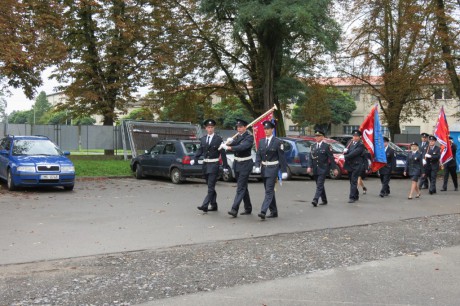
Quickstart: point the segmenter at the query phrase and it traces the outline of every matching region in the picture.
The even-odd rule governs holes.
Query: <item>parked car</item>
[[[394,175],[403,176],[404,170],[406,166],[408,154],[408,151],[403,150],[403,149],[394,143],[393,142],[389,142],[389,147],[393,149],[395,153],[395,160],[396,160],[392,170],[392,175]]]
[[[291,137],[279,137],[283,142],[284,146],[284,150],[287,164],[287,168],[288,180],[292,178],[292,176],[305,176],[312,177],[306,172],[307,164],[307,157],[310,151],[310,143],[306,140],[301,138]]]
[[[332,136],[328,139],[332,139],[335,140],[339,142],[343,145],[346,146],[349,141],[353,138],[351,135],[340,135],[338,136]]]
[[[222,176],[222,180],[226,182],[230,182],[235,181],[235,175],[233,167],[234,157],[234,153],[231,151],[227,151],[226,154],[227,158],[227,162],[230,169],[228,172],[223,172]],[[259,173],[254,173],[254,167],[249,177],[251,179],[261,180],[261,174]],[[252,158],[255,163],[256,156],[255,145],[252,150]]]
[[[71,153],[67,151],[64,152],[47,137],[43,136],[10,136],[10,135],[0,140],[0,178],[6,180],[8,189],[12,191],[20,187],[62,186],[66,190],[73,190],[75,181],[75,169],[73,163],[66,157]]]
[[[394,143],[403,150],[406,151],[410,151],[411,144],[409,143]]]
[[[347,171],[343,168],[345,159],[344,161],[343,151],[346,147],[338,141],[330,138],[325,138],[324,141],[330,144],[332,148],[334,159],[338,167],[338,172],[336,175],[334,172],[335,167],[330,169],[329,177],[333,179],[338,179],[342,177],[342,175],[347,175]],[[306,141],[307,149],[307,153],[304,160],[305,166],[306,168],[306,159],[309,155],[311,145],[316,143],[315,136],[298,136],[294,138],[301,138]]]
[[[149,150],[146,150],[144,154],[137,156],[131,160],[130,167],[137,179],[141,179],[147,176],[152,176],[167,177],[171,179],[172,183],[177,184],[183,182],[188,178],[203,178],[202,163],[202,158],[193,166],[189,163],[194,157],[196,152],[200,146],[199,140],[161,140]]]

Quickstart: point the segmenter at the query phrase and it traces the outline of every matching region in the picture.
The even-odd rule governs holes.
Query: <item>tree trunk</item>
[[[436,0],[437,10],[436,16],[438,25],[439,38],[441,43],[442,53],[442,59],[444,60],[447,72],[449,76],[454,90],[457,98],[460,98],[460,81],[456,69],[453,56],[452,55],[452,47],[455,43],[453,42],[451,38],[445,10],[444,0]]]

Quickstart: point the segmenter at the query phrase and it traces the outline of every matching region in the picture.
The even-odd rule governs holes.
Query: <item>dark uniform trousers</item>
[[[333,156],[331,146],[324,142],[320,143],[319,148],[317,143],[311,145],[309,157],[307,161],[307,168],[311,168],[313,172],[313,176],[316,183],[316,191],[313,200],[317,202],[320,197],[322,199],[323,203],[327,203],[327,197],[325,189],[325,180],[328,173],[331,168],[335,169],[336,167],[335,161]]]
[[[456,169],[457,171],[456,155],[457,147],[455,143],[452,143],[451,146],[453,157],[453,159],[451,160],[445,165],[444,170],[443,189],[446,190],[448,182],[449,174],[451,175],[453,183],[455,189],[458,189],[458,185],[457,174]]]
[[[426,176],[420,177],[419,184],[419,188],[422,189],[424,189],[422,188],[428,189],[429,179],[428,175],[424,175]],[[428,146],[429,146],[428,142],[422,142],[419,150],[422,154],[423,158],[427,150]],[[425,166],[424,164],[424,172],[425,174],[428,167],[427,163]]]
[[[385,166],[379,169],[379,173],[381,182],[381,188],[380,195],[382,196],[386,196],[390,194],[390,187],[389,185],[391,177],[391,174],[394,162],[394,150],[388,147],[387,148],[385,152],[387,162]]]
[[[246,132],[241,135],[238,135],[234,141],[230,144],[232,153],[234,151],[235,159],[233,165],[235,174],[235,178],[237,182],[237,189],[233,204],[231,209],[238,211],[240,205],[243,200],[245,212],[252,212],[252,206],[249,193],[248,186],[248,182],[249,176],[252,171],[254,163],[251,157],[251,153],[254,140],[252,135]],[[238,161],[237,158],[250,158],[242,161]]]
[[[348,146],[348,151],[344,154],[345,160],[344,168],[348,171],[348,174],[350,182],[350,187],[349,200],[359,200],[359,193],[357,187],[358,181],[358,177],[360,176],[362,169],[364,146],[361,141],[358,141],[354,144],[350,143]]]
[[[426,158],[425,173],[429,180],[429,192],[432,193],[436,193],[436,178],[439,171],[440,147],[434,146],[431,148],[429,147],[426,153],[432,156],[430,158]]]
[[[260,140],[255,164],[256,167],[261,167],[261,173],[263,180],[265,191],[265,195],[261,209],[261,213],[266,214],[268,208],[273,215],[278,213],[275,194],[275,187],[276,181],[280,169],[282,173],[286,173],[287,169],[287,165],[281,140],[273,136],[267,148],[266,138]],[[277,164],[266,164],[269,163],[275,163],[278,162]]]
[[[217,209],[217,193],[215,189],[219,174],[219,161],[211,162],[203,161],[203,173],[206,181],[207,187],[207,193],[203,201],[202,206],[203,208],[207,209],[210,204],[212,209]],[[224,150],[217,150],[222,142],[222,138],[219,136],[214,134],[210,144],[207,143],[207,135],[202,137],[200,140],[200,147],[197,151],[195,155],[195,164],[202,155],[206,161],[207,160],[218,159],[220,155],[223,162],[223,167],[228,167],[226,155]]]

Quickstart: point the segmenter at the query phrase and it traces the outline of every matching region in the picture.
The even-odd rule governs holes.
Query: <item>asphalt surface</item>
[[[234,196],[235,184],[219,182],[217,187],[219,211],[203,214],[196,209],[204,196],[206,186],[199,179],[180,185],[174,185],[165,180],[138,180],[127,178],[119,179],[79,181],[73,193],[56,189],[9,192],[0,189],[0,305],[132,305],[152,301],[169,305],[184,304],[178,295],[186,295],[190,305],[207,305],[201,300],[212,300],[228,294],[227,304],[243,304],[227,292],[243,292],[259,283],[261,292],[267,291],[269,303],[259,298],[263,295],[246,295],[246,305],[312,303],[321,299],[301,294],[292,294],[292,303],[276,293],[270,286],[279,286],[289,291],[291,277],[315,278],[322,271],[350,272],[343,267],[364,267],[362,271],[368,271],[367,262],[379,262],[385,279],[385,269],[396,267],[400,260],[429,257],[430,252],[443,248],[459,256],[460,234],[460,204],[458,192],[449,191],[430,196],[424,191],[420,199],[407,200],[410,180],[393,179],[389,198],[378,198],[380,183],[376,177],[365,180],[369,191],[356,203],[348,205],[348,180],[326,181],[329,205],[314,208],[310,203],[316,185],[311,180],[294,180],[277,187],[279,218],[263,221],[257,217],[263,197],[263,184],[252,182],[249,187],[254,208],[253,215],[233,218],[227,214]],[[370,290],[357,290],[356,298],[344,299],[345,303],[359,305],[389,305],[398,301],[389,299],[376,304],[369,300],[358,300]],[[450,300],[418,300],[414,298],[401,303],[413,305],[458,305]],[[330,294],[330,300],[322,298],[325,304],[341,301],[339,292],[348,288],[328,279],[336,294]],[[449,275],[442,275],[443,282],[450,282]],[[439,292],[449,287],[438,284]],[[420,286],[420,292],[428,290],[425,284]],[[404,280],[404,286],[410,287],[411,283]]]

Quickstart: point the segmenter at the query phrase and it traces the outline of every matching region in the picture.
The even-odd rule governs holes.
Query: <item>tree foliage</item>
[[[347,123],[351,117],[352,113],[356,108],[356,104],[354,100],[349,94],[328,86],[317,84],[311,84],[308,88],[304,97],[296,102],[292,112],[292,121],[301,127],[314,126],[314,127],[323,129],[325,132],[330,131],[331,124],[338,124]]]
[[[30,119],[31,118],[33,118],[33,111],[31,110],[28,110],[24,111],[14,111],[9,114],[8,118],[8,122],[12,124],[24,124],[28,123],[31,124]]]
[[[35,88],[42,84],[41,73],[46,67],[54,64],[63,57],[65,53],[65,49],[56,32],[62,25],[62,8],[58,1],[52,0],[2,0],[0,8],[0,35],[2,42],[0,45],[0,76],[7,80],[7,85],[17,88],[21,88],[29,99],[33,98],[35,92]]]
[[[32,107],[32,118],[28,119],[30,123],[39,124],[46,124],[47,122],[45,118],[45,114],[51,110],[51,105],[48,101],[45,91],[41,91],[37,97],[33,106]]]
[[[222,89],[230,90],[237,97],[254,118],[276,104],[280,107],[286,100],[280,101],[281,96],[295,96],[296,92],[287,93],[286,90],[298,87],[299,83],[296,77],[307,74],[318,54],[334,50],[339,33],[339,27],[330,16],[331,0],[297,1],[279,0],[263,1],[219,0],[189,1],[172,0],[171,5],[176,8],[176,20],[187,27],[181,29],[180,37],[192,42],[192,46],[188,43],[185,48],[197,47],[190,60],[174,61],[183,52],[184,45],[170,34],[167,39],[174,39],[179,45],[171,44],[175,48],[165,61],[169,64],[165,70],[169,73],[160,73],[161,81],[165,83],[175,83],[177,76],[190,82],[186,85],[190,90],[194,90],[202,84],[211,84]],[[196,71],[206,71],[196,79]],[[291,83],[291,86],[279,86],[284,78],[284,85]],[[201,5],[201,10],[197,11],[197,4]]]
[[[344,63],[341,71],[358,79],[371,87],[379,103],[392,136],[400,133],[400,122],[410,122],[412,117],[419,117],[426,120],[427,111],[434,105],[420,102],[432,100],[433,91],[429,89],[431,85],[442,80],[437,50],[435,25],[432,16],[434,8],[430,0],[388,0],[374,1],[354,0],[350,15],[355,16],[356,11],[361,11],[359,18],[353,19],[351,37],[348,41],[344,53],[349,55],[343,57]],[[376,85],[367,77],[374,73],[381,77]]]
[[[154,116],[152,112],[149,108],[143,107],[141,108],[135,109],[128,114],[127,116],[123,117],[123,119],[140,120],[153,120],[154,118]]]
[[[148,80],[145,73],[146,61],[154,56],[155,41],[159,36],[151,32],[161,31],[161,25],[154,15],[155,6],[144,0],[135,0],[131,1],[117,0],[106,1],[102,0],[63,0],[65,11],[63,15],[64,25],[61,36],[67,48],[68,54],[66,60],[61,62],[55,75],[60,82],[69,83],[61,88],[68,98],[68,102],[59,109],[68,109],[75,113],[86,115],[98,114],[102,115],[104,125],[113,125],[118,116],[115,110],[126,111],[127,101],[132,100],[132,95],[138,86],[145,85]]]

